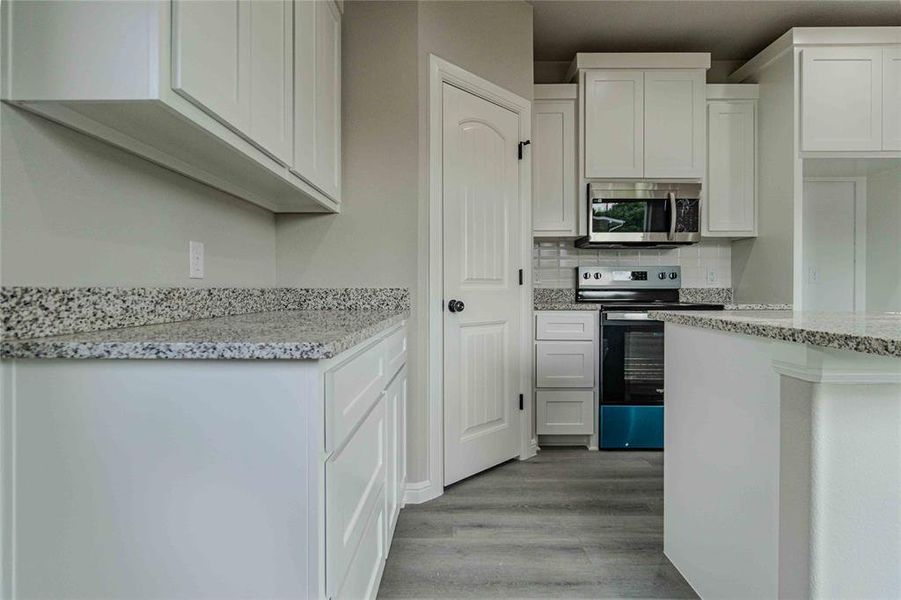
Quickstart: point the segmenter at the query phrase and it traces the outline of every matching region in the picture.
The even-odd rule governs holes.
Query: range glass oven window
[[[603,358],[601,370],[602,385],[601,398],[602,404],[647,405],[663,405],[664,369],[664,340],[663,323],[651,321],[625,322],[604,321],[603,328]]]
[[[667,200],[659,199],[633,200],[613,200],[597,199],[592,201],[592,231],[596,233],[638,233],[657,232],[664,233],[668,232],[670,227],[669,204]]]

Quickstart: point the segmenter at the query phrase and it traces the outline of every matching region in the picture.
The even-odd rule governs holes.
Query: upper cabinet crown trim
[[[890,45],[901,44],[901,27],[797,27],[789,30],[729,76],[728,83],[742,83],[753,77],[793,47],[823,45],[833,46],[852,45]]]
[[[736,100],[759,99],[759,84],[706,84],[707,100]]]
[[[593,69],[709,69],[711,65],[711,53],[577,53],[568,70],[567,75],[567,81],[575,81],[580,70]]]
[[[533,90],[533,100],[555,100],[572,99],[574,100],[578,98],[578,84],[535,84]]]

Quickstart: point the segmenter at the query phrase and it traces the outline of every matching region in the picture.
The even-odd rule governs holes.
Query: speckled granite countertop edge
[[[184,321],[159,325],[151,325],[22,340],[3,340],[0,344],[0,359],[115,359],[146,360],[317,360],[331,358],[393,327],[409,317],[409,308],[391,311],[279,311]],[[324,313],[341,316],[343,330],[335,336],[330,335],[328,322],[324,323],[322,331],[308,334],[308,339],[302,339],[305,334],[299,333],[296,339],[266,339],[261,335],[254,339],[230,339],[203,341],[178,339],[180,331],[202,326],[215,330],[218,323],[228,332],[229,324],[241,319],[285,320],[285,328],[290,328],[291,322],[308,318],[318,318]],[[143,331],[148,333],[147,339],[140,339]],[[167,336],[159,333],[164,326]]]
[[[759,316],[752,316],[750,309],[718,313],[704,312],[655,311],[648,314],[651,318],[670,323],[766,338],[776,340],[842,350],[846,350],[875,355],[901,358],[901,333],[896,337],[888,335],[880,336],[857,332],[840,331],[843,317],[839,314],[831,317],[835,324],[832,331],[825,320],[817,325],[796,325],[788,323],[768,322]],[[804,315],[787,311],[773,311],[774,315],[785,320],[794,315]],[[897,316],[897,326],[901,332],[901,316]],[[852,317],[848,315],[847,320],[865,318],[860,316]],[[873,317],[893,319],[891,315]]]

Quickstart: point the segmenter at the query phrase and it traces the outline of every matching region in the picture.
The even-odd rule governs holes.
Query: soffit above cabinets
[[[595,69],[709,69],[711,65],[711,53],[699,52],[690,53],[577,53],[570,66],[567,73],[567,81],[575,81],[580,70]]]

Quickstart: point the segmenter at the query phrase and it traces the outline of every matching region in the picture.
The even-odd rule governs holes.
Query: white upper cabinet
[[[3,47],[3,100],[83,132],[221,190],[276,212],[337,212],[340,200],[340,68],[341,14],[334,0],[193,0],[41,2],[14,0],[3,3],[3,32],[8,32]]]
[[[883,49],[883,56],[883,149],[889,151],[901,151],[901,47]]]
[[[704,206],[702,212],[702,235],[708,237],[755,237],[757,231],[756,168],[756,105],[757,85],[740,85],[732,86],[707,86],[718,91],[733,88],[748,88],[754,94],[746,94],[744,98],[733,89],[722,95],[712,95],[707,104],[707,156],[707,171]]]
[[[610,70],[590,70],[585,72],[583,80],[584,96],[584,174],[585,178],[638,177],[644,176],[644,145],[645,141],[644,102],[644,75],[643,71],[614,69]]]
[[[250,74],[251,4],[242,1],[198,0],[172,0],[172,37],[173,67],[172,88],[187,99],[226,124],[241,132],[248,133],[250,122]]]
[[[644,73],[644,177],[702,178],[704,174],[705,162],[705,124],[706,76],[704,70],[673,69],[648,71]]]
[[[664,69],[642,70],[613,69],[597,70],[591,69],[583,72],[584,148],[583,178],[702,178],[705,170],[705,69]]]
[[[546,236],[555,237],[576,235],[576,188],[577,172],[575,159],[576,147],[576,125],[575,120],[577,97],[577,85],[535,85],[533,111],[532,143],[533,205],[533,235],[537,237]]]
[[[341,157],[341,34],[341,15],[335,3],[330,0],[311,2],[304,0],[295,0],[295,23],[296,39],[294,49],[295,98],[294,103],[295,126],[294,131],[294,164],[292,170],[331,197],[337,199],[340,195]]]
[[[251,24],[250,93],[250,127],[248,132],[251,139],[285,165],[290,165],[293,158],[293,40],[293,0],[271,0],[264,2],[250,2]]]
[[[883,151],[883,49],[870,47],[823,47],[802,49],[801,85],[802,151]]]

